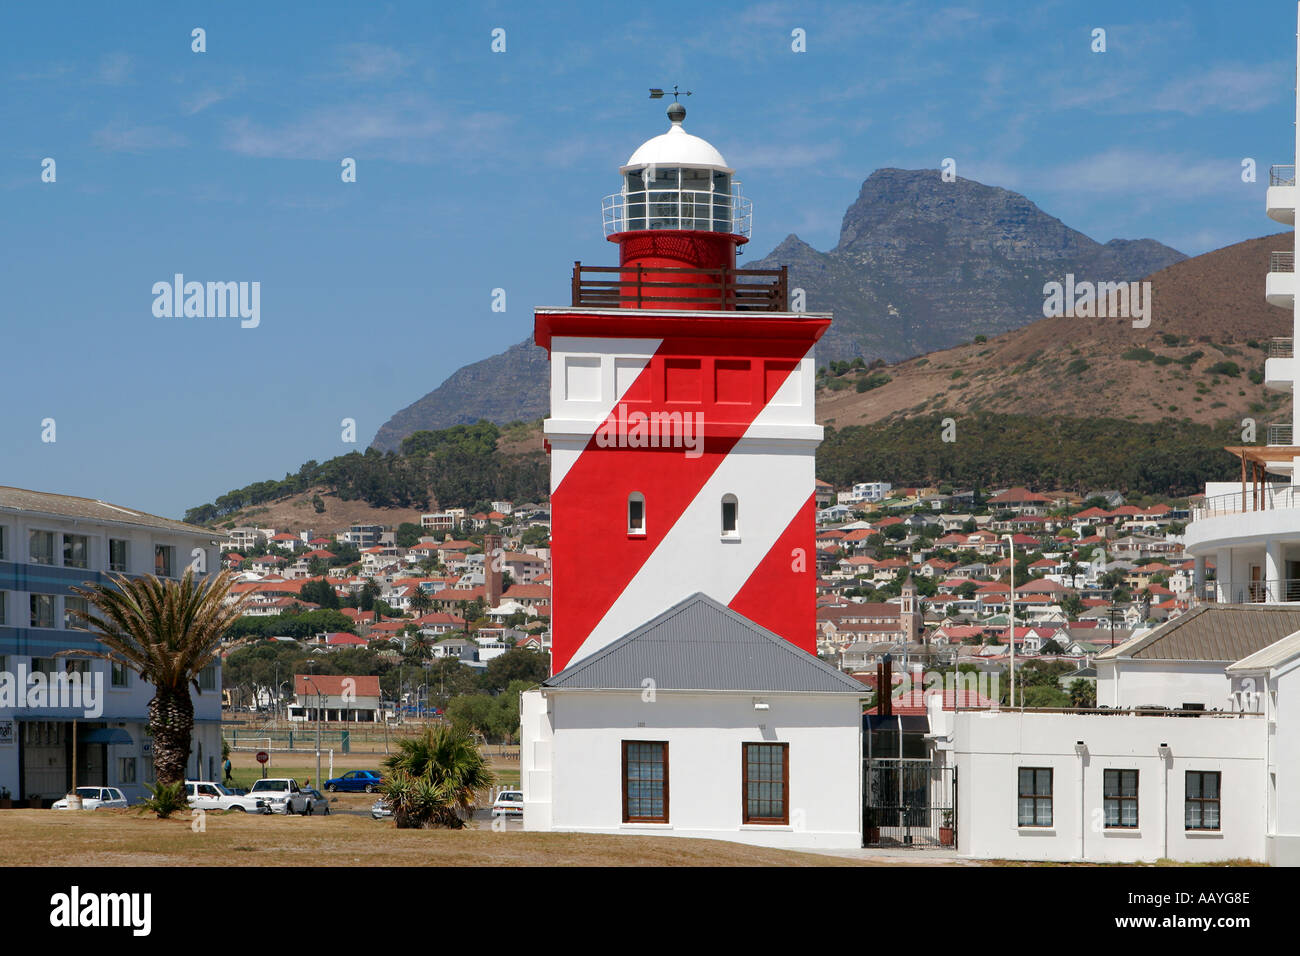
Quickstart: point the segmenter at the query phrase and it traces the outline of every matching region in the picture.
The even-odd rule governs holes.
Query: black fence
[[[864,842],[865,846],[890,847],[955,846],[958,820],[957,809],[956,768],[936,766],[930,759],[884,759],[864,760]]]

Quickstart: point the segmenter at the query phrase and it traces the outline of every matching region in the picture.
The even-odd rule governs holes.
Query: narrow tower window
[[[645,535],[645,499],[643,494],[634,492],[629,495],[627,508],[628,534]]]
[[[737,523],[738,513],[738,505],[736,496],[732,494],[723,495],[721,506],[721,532],[724,537],[733,537],[738,536],[738,527]]]

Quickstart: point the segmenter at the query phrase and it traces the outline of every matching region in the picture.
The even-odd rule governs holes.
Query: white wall
[[[525,796],[524,829],[697,837],[777,847],[860,848],[861,844],[861,711],[853,695],[763,695],[771,709],[755,711],[753,693],[688,693],[659,691],[654,702],[644,702],[639,692],[601,691],[546,691],[534,690],[523,694],[521,777]],[[624,740],[666,741],[669,745],[669,824],[628,824],[622,823],[621,744]],[[748,825],[742,823],[742,742],[788,742],[790,826]]]
[[[959,788],[958,851],[963,856],[987,859],[1137,862],[1166,858],[1193,863],[1239,858],[1265,860],[1265,840],[1267,724],[1262,717],[1152,717],[1004,712],[957,713],[954,718],[954,746]],[[1184,829],[1184,778],[1187,770],[1220,771],[1222,828],[1211,833]],[[1102,821],[1104,769],[1139,770],[1139,827],[1135,830],[1106,830]],[[1017,813],[1018,768],[1050,767],[1054,770],[1053,827],[1018,827]],[[1167,762],[1158,755],[1159,744],[1167,742],[1173,754]],[[1075,753],[1076,740],[1087,744],[1084,758]]]
[[[1184,703],[1202,703],[1208,709],[1228,710],[1230,683],[1224,671],[1230,662],[1209,662],[1127,659],[1123,660],[1097,660],[1097,704],[1106,707],[1127,707],[1151,705],[1180,709]]]

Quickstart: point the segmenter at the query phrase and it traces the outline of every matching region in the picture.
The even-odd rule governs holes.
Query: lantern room
[[[623,233],[662,230],[710,232],[732,236],[735,246],[748,241],[751,215],[749,202],[740,194],[740,184],[718,150],[705,140],[686,132],[683,127],[686,111],[680,103],[672,103],[667,111],[671,124],[668,131],[642,144],[620,169],[623,179],[621,191],[605,198],[602,209],[605,235],[617,243]]]

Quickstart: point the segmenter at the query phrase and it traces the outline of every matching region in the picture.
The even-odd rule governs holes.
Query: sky
[[[648,99],[650,86],[688,89],[686,128],[721,150],[754,204],[751,262],[793,233],[823,251],[836,245],[842,215],[876,168],[936,168],[950,156],[959,176],[1023,193],[1047,212],[1097,240],[1153,238],[1193,255],[1282,229],[1263,213],[1269,164],[1293,162],[1296,7],[1288,2],[766,3],[406,3],[85,3],[5,4],[0,26],[0,484],[91,497],[174,517],[227,491],[367,446],[381,424],[459,368],[531,336],[533,307],[567,304],[571,263],[613,264],[616,250],[601,235],[600,199],[619,189],[618,168],[641,142],[667,129],[663,102]],[[260,283],[257,319],[159,316],[154,286],[177,275],[202,282]],[[1242,182],[1242,160],[1255,160],[1257,181]],[[343,160],[355,160],[355,182],[343,182]]]

